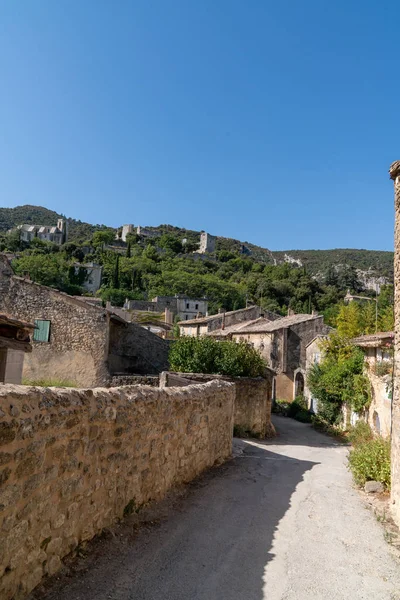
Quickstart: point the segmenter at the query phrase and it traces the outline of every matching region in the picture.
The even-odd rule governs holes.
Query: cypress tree
[[[119,254],[117,254],[116,259],[116,261],[114,266],[113,279],[112,277],[113,287],[115,289],[119,289]]]

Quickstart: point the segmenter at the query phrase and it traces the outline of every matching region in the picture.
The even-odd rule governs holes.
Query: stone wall
[[[157,374],[169,367],[168,357],[170,346],[170,342],[161,338],[142,327],[133,323],[110,323],[109,353],[108,362],[108,367],[111,375],[124,373],[129,374]]]
[[[400,162],[391,164],[390,175],[394,181],[395,199],[395,240],[394,269],[395,291],[395,346],[394,369],[394,386],[392,412],[392,431],[391,488],[393,515],[398,525],[400,525]]]
[[[232,378],[220,375],[189,373],[179,373],[165,372],[160,375],[160,387],[181,386],[188,385],[193,382],[205,382],[214,380],[231,382],[235,384],[235,400],[234,425],[237,431],[238,435],[249,434],[254,436],[263,438],[275,435],[275,430],[271,421],[272,395],[272,386],[273,372],[267,369],[266,378],[252,378],[242,377]]]
[[[111,378],[110,387],[130,386],[135,385],[142,385],[154,387],[159,387],[159,375],[129,375],[121,374],[119,375],[115,375]]]
[[[48,574],[54,574],[61,567],[61,559],[79,545],[148,501],[161,499],[173,485],[191,480],[208,467],[229,457],[231,453],[235,388],[231,383],[213,381],[202,385],[193,385],[183,388],[158,389],[142,386],[106,389],[55,389],[5,385],[0,387],[0,599],[5,600],[21,600]]]

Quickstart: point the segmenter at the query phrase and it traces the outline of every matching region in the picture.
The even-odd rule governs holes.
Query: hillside
[[[18,225],[26,223],[39,224],[48,226],[57,224],[57,219],[64,216],[44,207],[31,205],[23,205],[13,208],[0,208],[0,232],[5,232]],[[72,218],[68,218],[69,234],[70,241],[84,241],[90,238],[96,230],[103,228],[104,226],[88,224]]]
[[[393,278],[393,252],[357,249],[305,250],[272,251],[254,244],[230,238],[217,237],[217,251],[225,250],[246,256],[250,256],[258,262],[271,265],[289,262],[294,266],[305,267],[309,273],[320,279],[330,268],[339,269],[345,265],[359,271],[362,279],[384,278],[391,282]],[[46,225],[53,225],[61,215],[49,209],[40,206],[25,205],[12,208],[0,208],[0,232],[5,232],[11,228],[22,223],[34,223]],[[82,242],[90,238],[96,230],[103,229],[106,225],[95,225],[68,218],[69,228],[69,241]],[[198,244],[200,237],[200,232],[165,224],[155,227],[145,227],[160,235],[168,233],[181,239],[185,238],[193,245]]]

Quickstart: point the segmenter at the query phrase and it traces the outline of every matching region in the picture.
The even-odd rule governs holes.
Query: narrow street
[[[93,556],[78,560],[80,567],[72,576],[63,576],[45,591],[37,592],[31,597],[49,600],[284,600],[336,599],[400,600],[400,566],[390,545],[385,541],[383,529],[371,511],[366,508],[357,491],[353,489],[351,477],[346,467],[347,448],[303,425],[290,419],[274,418],[280,436],[271,442],[235,441],[235,459],[212,471],[190,487],[189,492],[173,505],[157,524],[140,528],[129,535],[109,536]]]

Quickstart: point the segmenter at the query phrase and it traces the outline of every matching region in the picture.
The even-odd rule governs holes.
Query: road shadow
[[[185,495],[169,506],[162,519],[154,526],[143,526],[136,530],[128,520],[104,540],[97,540],[89,545],[86,559],[75,560],[68,572],[31,595],[31,599],[65,600],[267,600],[262,588],[268,588],[268,582],[263,581],[266,564],[273,559],[272,545],[277,526],[289,508],[293,494],[307,472],[320,463],[297,459],[273,452],[265,444],[257,447],[243,442],[241,455],[219,467],[211,470],[190,484]]]

